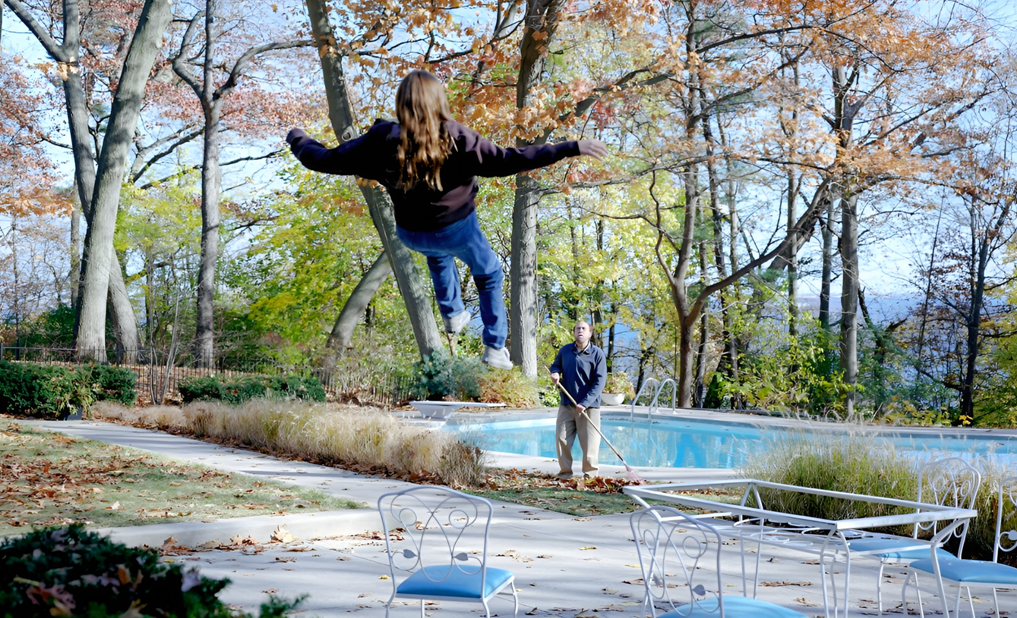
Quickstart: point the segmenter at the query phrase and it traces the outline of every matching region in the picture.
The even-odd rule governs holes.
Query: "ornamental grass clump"
[[[749,478],[832,491],[914,500],[918,489],[917,467],[913,459],[903,456],[882,444],[875,436],[859,433],[790,432],[770,442],[751,457],[742,474]],[[784,491],[759,489],[764,508],[824,519],[842,519],[889,515],[907,512],[897,507]],[[897,534],[910,534],[913,530],[908,526],[886,531]]]
[[[790,432],[755,453],[741,472],[745,477],[812,488],[916,501],[918,494],[918,468],[931,459],[919,459],[898,454],[891,445],[870,434],[858,432],[841,433],[827,432]],[[971,521],[962,556],[966,559],[991,560],[995,535],[999,485],[1004,478],[1017,475],[1017,470],[990,458],[979,457],[971,463],[982,473],[982,483],[974,505],[979,514]],[[908,513],[906,509],[791,492],[759,489],[764,508],[825,519],[856,518]],[[1003,512],[1003,532],[1017,528],[1017,514],[1011,502],[1006,501]],[[873,531],[909,536],[914,532],[911,525]],[[1017,552],[1000,555],[1000,562],[1017,567]],[[957,552],[958,544],[954,538],[944,546],[948,551]],[[921,538],[931,538],[931,529],[919,533]]]
[[[1006,465],[991,457],[981,460],[982,484],[975,505],[979,515],[971,521],[962,558],[991,560],[995,538],[1000,484],[1009,478],[1017,477],[1017,469]],[[1004,535],[1009,531],[1017,529],[1017,510],[1007,493],[1004,492],[1001,530]],[[1008,552],[1000,551],[998,559],[1001,563],[1017,567],[1017,551],[1012,550]],[[1014,541],[1004,537],[1002,548],[1014,547]],[[1017,488],[1013,480],[1006,484],[1004,491],[1011,488],[1017,495]]]
[[[377,470],[408,478],[431,478],[453,487],[477,486],[483,479],[486,467],[486,453],[474,439],[451,433],[399,422],[395,417],[377,410],[356,408],[338,408],[322,403],[291,400],[257,399],[235,406],[209,401],[197,401],[180,408],[156,406],[134,410],[108,404],[96,409],[102,418],[163,429],[181,431],[223,442],[237,443],[254,448],[348,468]]]

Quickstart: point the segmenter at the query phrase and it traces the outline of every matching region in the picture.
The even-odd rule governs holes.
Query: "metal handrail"
[[[634,412],[637,400],[643,393],[646,388],[651,382],[655,383],[659,383],[659,381],[653,377],[649,377],[645,379],[636,395],[632,400],[630,411],[630,417],[629,421],[632,422],[634,417]],[[654,403],[656,400],[656,394],[653,401]]]
[[[650,404],[647,417],[657,409],[660,395],[663,390],[669,383],[672,387],[671,396],[672,396],[671,407],[672,413],[676,413],[677,385],[674,379],[668,378],[662,381],[649,377],[644,381],[636,395],[632,400],[630,410],[630,417],[629,421],[633,422],[636,402],[650,383],[653,382],[656,386],[653,397]]]
[[[671,393],[672,397],[671,406],[672,414],[676,412],[676,406],[677,386],[675,380],[667,377],[660,385],[657,390],[650,408],[651,411],[656,410],[660,394],[666,386],[670,383],[672,387]]]

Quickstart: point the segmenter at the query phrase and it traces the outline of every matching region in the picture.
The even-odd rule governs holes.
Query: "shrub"
[[[229,584],[229,580],[214,580],[200,576],[196,570],[185,571],[178,565],[160,563],[156,550],[131,548],[85,530],[80,523],[69,527],[38,529],[20,538],[6,540],[0,548],[0,604],[6,617],[26,618],[75,615],[96,618],[133,615],[145,615],[181,618],[225,618],[236,615],[215,596]],[[272,597],[269,603],[262,606],[261,617],[282,616],[298,604]]]
[[[536,380],[530,379],[523,374],[521,368],[516,367],[509,371],[484,371],[479,375],[480,397],[481,402],[504,403],[513,407],[532,407],[536,405],[538,400]]]
[[[115,401],[131,406],[136,399],[135,386],[136,376],[127,369],[109,366],[89,365],[72,368],[58,365],[0,362],[0,410],[10,413],[61,417],[82,410],[87,412],[95,401]]]
[[[90,384],[96,401],[113,401],[128,406],[133,405],[137,397],[136,392],[136,375],[131,371],[124,368],[105,365],[88,365],[79,368],[79,372]]]
[[[323,387],[316,377],[304,377],[294,374],[285,377],[275,376],[245,376],[226,380],[215,375],[182,380],[178,388],[185,404],[197,401],[221,401],[236,405],[258,398],[272,397],[286,399],[298,399],[325,402],[326,395]]]
[[[428,357],[414,363],[413,369],[415,382],[411,386],[412,397],[433,400],[442,400],[450,397],[457,400],[470,401],[479,399],[481,395],[480,376],[485,370],[478,360],[452,357],[445,350],[436,350]]]
[[[90,385],[75,369],[54,365],[38,365],[26,363],[13,363],[0,361],[0,410],[10,413],[49,416],[62,416],[73,413],[80,409],[87,410],[95,400]]]

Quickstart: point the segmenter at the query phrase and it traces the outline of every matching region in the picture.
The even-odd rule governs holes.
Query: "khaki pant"
[[[601,436],[594,427],[600,428],[599,408],[586,408],[583,414],[579,414],[576,407],[571,405],[559,405],[556,426],[556,447],[560,470],[559,477],[568,478],[572,476],[572,469],[573,459],[571,450],[577,434],[583,455],[582,462],[583,473],[593,476],[598,473],[598,459]]]

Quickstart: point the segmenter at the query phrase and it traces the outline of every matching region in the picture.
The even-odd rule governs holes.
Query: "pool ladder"
[[[641,386],[637,394],[632,400],[630,411],[630,422],[633,421],[636,403],[639,398],[651,383],[657,386],[651,403],[647,413],[647,420],[657,410],[659,398],[662,391],[669,385],[671,386],[671,411],[673,415],[676,411],[676,404],[677,386],[674,379],[668,378],[662,381],[650,377],[645,380]]]

